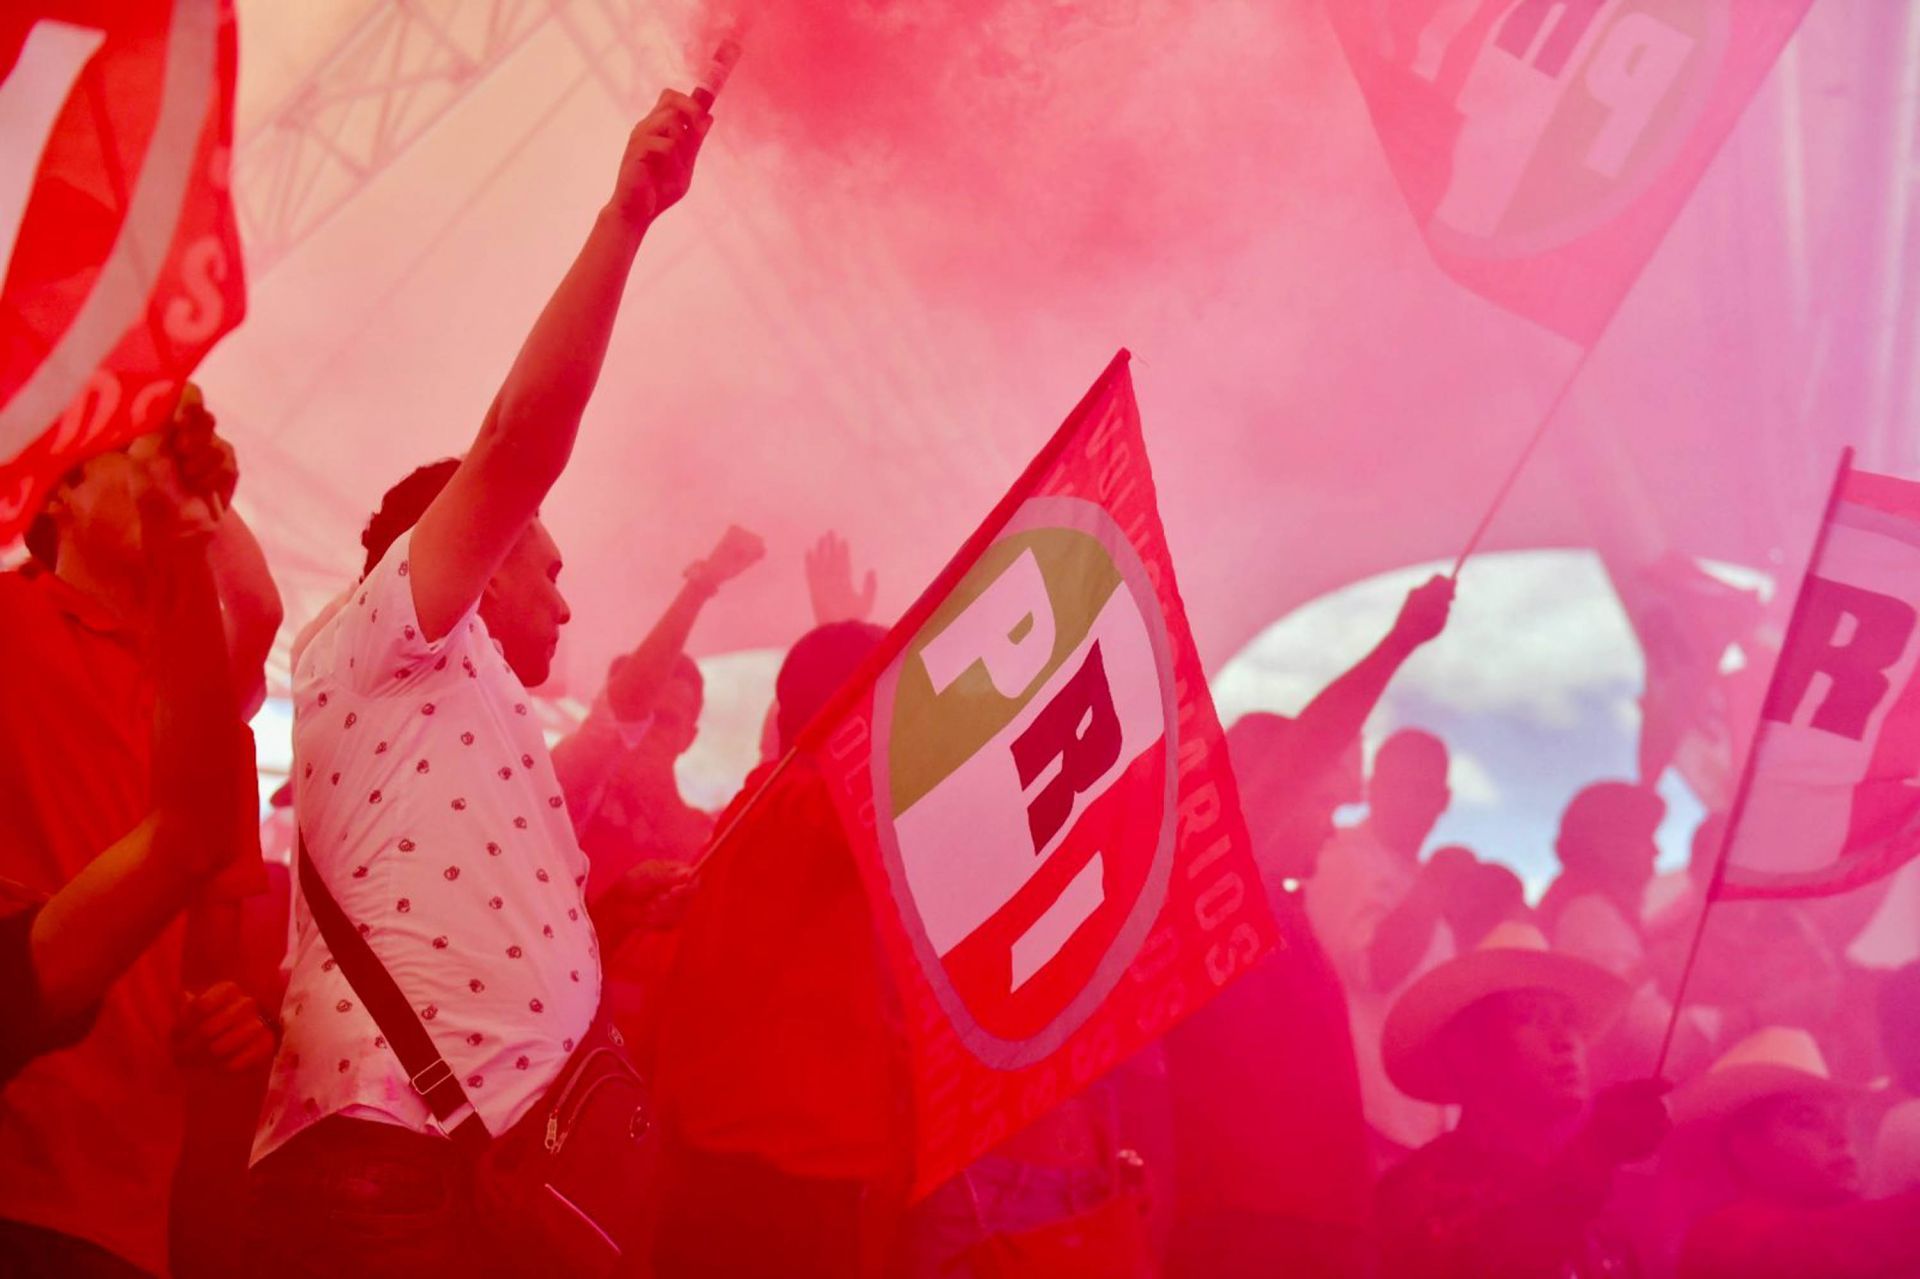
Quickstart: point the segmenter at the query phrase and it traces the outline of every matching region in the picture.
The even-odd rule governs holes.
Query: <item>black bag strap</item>
[[[302,835],[297,853],[299,883],[316,923],[344,977],[365,1006],[410,1079],[412,1087],[425,1100],[436,1119],[443,1122],[465,1107],[471,1113],[449,1133],[455,1143],[471,1151],[485,1146],[491,1138],[450,1064],[443,1058],[414,1009],[358,929],[347,918],[308,855]]]

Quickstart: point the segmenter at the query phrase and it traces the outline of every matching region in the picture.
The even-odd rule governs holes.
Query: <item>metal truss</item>
[[[570,38],[608,96],[627,114],[635,115],[662,82],[663,76],[680,63],[683,51],[675,47],[667,34],[671,24],[661,22],[662,6],[659,0],[549,0],[550,19]]]
[[[346,206],[483,79],[547,22],[555,7],[547,0],[378,0],[266,120],[237,143],[235,196],[253,276],[264,274]]]

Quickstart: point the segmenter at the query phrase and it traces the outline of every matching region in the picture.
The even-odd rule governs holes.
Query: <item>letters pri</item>
[[[1747,803],[1729,849],[1722,892],[1725,897],[1811,896],[1846,891],[1889,873],[1920,852],[1920,625],[1920,484],[1859,472],[1847,472],[1840,484],[1817,561],[1810,568],[1763,710]]]
[[[1079,498],[1037,498],[1028,503],[879,682],[875,722],[888,726],[887,749],[873,754],[880,839],[902,918],[961,1036],[984,1058],[1012,1066],[1049,1051],[1116,985],[1165,899],[1172,849],[1177,728],[1166,627],[1138,557],[1099,506]]]
[[[1468,288],[1584,344],[1597,338],[1812,0],[1439,0],[1420,5],[1368,5],[1328,0],[1328,8],[1399,184],[1441,266]]]
[[[803,734],[800,745],[822,771],[852,843],[902,1011],[912,1078],[915,1189],[926,1192],[1195,1010],[1275,945],[1223,741],[1174,580],[1123,352],[854,680]]]

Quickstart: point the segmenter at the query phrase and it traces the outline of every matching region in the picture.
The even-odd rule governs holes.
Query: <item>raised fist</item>
[[[713,118],[706,109],[688,95],[669,89],[663,92],[654,109],[634,127],[622,159],[611,206],[634,227],[644,228],[685,195],[690,186],[695,159]]]
[[[765,556],[765,544],[759,536],[737,525],[728,527],[714,550],[703,560],[698,562],[688,570],[688,575],[703,578],[709,586],[715,589],[736,577]]]
[[[1437,575],[1408,594],[1393,627],[1393,635],[1409,647],[1418,647],[1439,636],[1447,625],[1455,589],[1453,578]]]

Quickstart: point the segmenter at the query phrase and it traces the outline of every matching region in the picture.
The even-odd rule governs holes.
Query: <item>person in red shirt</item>
[[[777,1274],[795,1279],[872,1275],[891,1243],[908,1113],[902,1035],[891,1019],[891,1003],[858,868],[825,783],[804,755],[757,769],[719,821],[718,844],[702,871],[681,934],[679,958],[665,998],[656,1083],[671,1142],[655,1268],[660,1279]],[[879,628],[854,621],[820,627],[795,643],[775,684],[781,752],[883,637]]]
[[[251,535],[229,507],[238,470],[207,416],[189,399],[171,430],[87,461],[62,481],[33,529],[34,563],[0,577],[0,667],[8,683],[0,704],[0,880],[18,903],[43,901],[29,933],[41,1014],[59,1021],[103,991],[90,1030],[76,1046],[32,1060],[0,1090],[0,1271],[15,1276],[161,1273],[167,1266],[168,1186],[182,1146],[186,1060],[235,1071],[263,1063],[272,1039],[254,999],[218,974],[231,970],[213,900],[247,895],[260,881],[252,762],[239,710],[260,688],[260,664],[279,620],[279,603]],[[179,684],[184,661],[223,688],[183,707]],[[183,742],[181,715],[211,717],[213,740]],[[171,921],[187,897],[200,898],[189,927]],[[207,871],[232,866],[218,884],[206,885]],[[189,528],[187,544],[171,544],[181,525]],[[201,945],[189,971],[188,939]],[[66,949],[83,929],[85,945]]]
[[[729,528],[710,554],[687,567],[682,588],[637,647],[613,661],[605,686],[581,725],[553,748],[553,762],[581,848],[591,862],[586,897],[604,955],[604,1002],[641,1062],[652,1045],[656,995],[672,965],[677,940],[670,928],[684,905],[691,866],[713,833],[713,817],[687,804],[679,790],[675,764],[696,742],[704,691],[702,672],[684,652],[701,609],[725,584],[763,558],[765,548],[757,535],[736,526]]]
[[[0,1021],[0,1085],[45,1051],[69,1047],[89,1030],[100,999],[240,845],[225,828],[247,783],[242,727],[233,699],[220,605],[204,553],[212,522],[184,516],[180,487],[154,485],[141,505],[143,550],[149,562],[154,596],[154,809],[149,818],[104,851],[54,894],[1,916],[4,1016]]]
[[[1674,1096],[1675,1113],[1689,1146],[1703,1150],[1725,1180],[1726,1200],[1691,1224],[1681,1251],[1678,1279],[1894,1279],[1920,1273],[1920,1189],[1876,1199],[1864,1198],[1849,1126],[1858,1092],[1833,1080],[1813,1035],[1797,1028],[1766,1027],[1733,1046],[1709,1071],[1684,1085]]]
[[[1371,1171],[1347,1002],[1336,971],[1314,935],[1301,898],[1301,884],[1313,876],[1321,849],[1333,835],[1335,809],[1360,798],[1360,735],[1366,720],[1405,660],[1444,630],[1454,590],[1451,580],[1437,577],[1410,593],[1391,631],[1373,651],[1323,691],[1292,721],[1259,711],[1242,717],[1227,734],[1255,852],[1283,944],[1165,1039],[1175,1149],[1175,1217],[1168,1272],[1177,1279],[1223,1279],[1275,1275],[1346,1277],[1367,1274]]]

